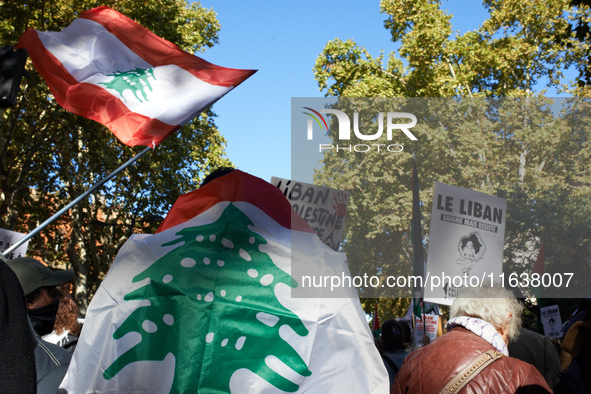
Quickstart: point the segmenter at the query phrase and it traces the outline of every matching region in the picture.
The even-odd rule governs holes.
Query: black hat
[[[27,257],[20,257],[8,261],[7,263],[17,276],[24,292],[25,296],[42,287],[51,286],[56,286],[71,281],[74,277],[74,270],[63,270],[53,271],[35,258]]]

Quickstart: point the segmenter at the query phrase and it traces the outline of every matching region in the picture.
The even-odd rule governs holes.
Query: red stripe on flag
[[[72,112],[99,122],[108,127],[119,140],[130,146],[144,145],[148,146],[157,145],[182,126],[168,124],[157,119],[148,117],[129,110],[120,99],[104,89],[93,84],[79,83],[70,88],[67,95],[67,104],[60,104]]]
[[[181,127],[177,125],[171,125],[155,119],[133,112],[127,108],[120,99],[101,87],[86,83],[79,83],[65,68],[62,64],[51,52],[47,51],[35,30],[29,28],[20,38],[18,46],[22,48],[26,46],[37,71],[44,76],[52,94],[60,105],[67,110],[73,113],[96,121],[108,127],[119,140],[130,146],[144,145],[148,146],[157,145],[172,133]]]
[[[224,201],[236,202],[240,201],[250,203],[264,212],[284,228],[302,232],[314,233],[313,228],[292,209],[289,202],[277,187],[261,179],[238,170],[234,170],[228,174],[213,180],[203,187],[183,195],[176,200],[165,219],[158,228],[157,232],[161,232],[192,219],[217,204]]]
[[[35,66],[35,68],[39,74],[50,80],[47,84],[58,103],[64,106],[67,92],[71,85],[79,83],[66,69],[56,57],[50,52],[46,50],[37,33],[34,29],[28,28],[20,38],[16,48],[27,48],[29,55]]]
[[[228,68],[215,65],[182,50],[174,44],[158,36],[129,18],[110,8],[102,6],[81,13],[78,17],[98,22],[139,56],[154,67],[173,64],[187,71],[208,84],[226,87],[236,86],[256,72],[256,70],[248,70]]]

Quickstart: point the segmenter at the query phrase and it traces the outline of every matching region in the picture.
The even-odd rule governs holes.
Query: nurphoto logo
[[[375,141],[382,137],[385,127],[387,140],[391,141],[400,135],[400,131],[409,139],[413,141],[417,140],[416,136],[409,130],[417,124],[417,117],[411,113],[395,112],[387,112],[385,116],[383,112],[379,112],[377,121],[378,129],[374,134],[365,134],[360,131],[359,126],[359,112],[353,112],[353,133],[359,139],[365,141]],[[328,132],[328,124],[325,118],[322,114],[330,114],[335,116],[337,120],[339,141],[346,142],[351,140],[351,122],[349,117],[345,112],[335,109],[325,109],[315,110],[309,107],[302,107],[309,112],[303,112],[310,117],[307,121],[307,140],[313,140],[314,128],[314,122],[318,125],[321,131]],[[355,152],[367,152],[373,149],[378,151],[398,152],[402,152],[404,148],[400,143],[391,144],[365,143],[366,144],[347,145],[319,144],[319,151],[322,152],[328,150]],[[410,123],[399,123],[400,119],[409,119]],[[387,120],[384,122],[384,116]]]

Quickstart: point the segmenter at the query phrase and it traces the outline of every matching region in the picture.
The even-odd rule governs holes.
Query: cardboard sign
[[[545,335],[550,338],[558,338],[562,337],[561,326],[562,328],[562,323],[561,319],[558,305],[554,305],[552,306],[544,307],[540,308],[540,313]]]
[[[6,250],[25,236],[25,234],[4,229],[0,229],[0,253]],[[12,252],[7,256],[5,256],[6,259],[11,260],[15,258],[25,256],[29,241],[27,241],[20,246]]]
[[[432,211],[427,266],[425,277],[425,301],[447,305],[451,305],[458,291],[465,287],[491,286],[495,282],[501,283],[505,223],[506,219],[506,200],[472,190],[435,182]]]
[[[437,330],[439,318],[439,315],[429,314],[425,315],[424,314],[425,324],[423,324],[422,317],[415,316],[415,334],[414,338],[417,345],[423,345],[423,337],[426,330],[426,335],[431,342],[437,338]]]
[[[343,232],[345,219],[349,197],[349,192],[301,182],[294,181],[276,177],[272,177],[271,183],[279,188],[283,194],[287,197],[291,204],[293,209],[310,225],[321,240],[333,250],[338,251],[340,243],[343,238]]]

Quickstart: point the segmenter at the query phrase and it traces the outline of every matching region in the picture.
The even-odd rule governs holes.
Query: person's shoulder
[[[531,369],[535,370],[535,367],[531,364],[510,356],[502,356],[498,361],[506,367],[511,369],[521,374],[526,373]]]
[[[46,364],[48,369],[62,365],[69,365],[71,358],[71,354],[67,351],[61,347],[55,344],[46,341],[42,339],[38,338],[38,344],[35,350],[35,357],[37,363],[42,362]]]
[[[38,338],[38,345],[35,350],[35,357],[37,373],[37,389],[38,393],[53,393],[57,392],[59,385],[65,376],[71,359],[70,353],[57,345],[48,342]]]
[[[547,337],[539,333],[529,329],[525,328],[521,328],[519,335],[517,338],[517,340],[523,339],[524,340],[536,341],[540,343],[543,343],[550,340]]]
[[[552,391],[549,387],[546,381],[539,371],[531,364],[509,356],[505,356],[500,359],[500,365],[504,365],[505,370],[510,371],[511,377],[510,382],[516,385],[520,390],[527,389],[525,392],[538,393],[552,393]]]

